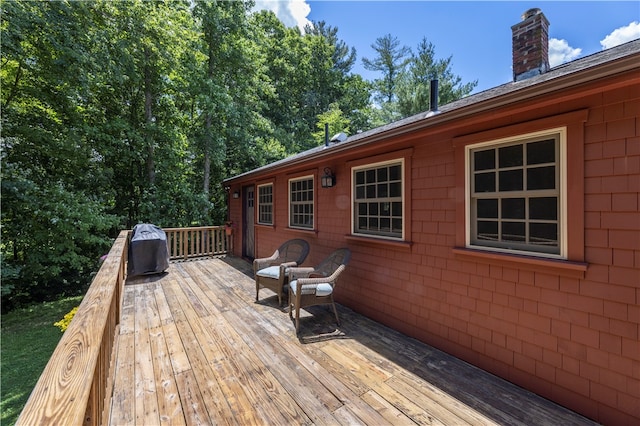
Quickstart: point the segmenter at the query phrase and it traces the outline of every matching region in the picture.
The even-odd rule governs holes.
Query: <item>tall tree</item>
[[[224,194],[221,188],[211,189],[211,182],[221,182],[226,175],[228,168],[235,169],[235,160],[239,160],[238,150],[231,145],[248,146],[251,138],[246,129],[251,129],[259,117],[255,116],[251,105],[257,91],[261,90],[255,76],[261,69],[258,57],[251,54],[252,46],[249,40],[248,25],[248,14],[253,2],[197,1],[194,7],[194,14],[201,29],[201,48],[206,58],[198,86],[196,107],[198,115],[199,128],[194,135],[199,143],[198,147],[202,160],[202,171],[203,192],[213,197],[217,209],[214,217],[221,221],[224,213]],[[236,154],[232,161],[228,161],[230,152]]]
[[[390,34],[384,36],[376,39],[375,43],[370,46],[378,53],[373,59],[363,58],[362,62],[366,70],[382,72],[382,78],[374,80],[374,88],[376,92],[374,100],[380,103],[386,103],[390,104],[396,100],[396,88],[399,76],[400,76],[409,62],[411,52],[410,48],[400,45],[400,41],[395,37]]]
[[[407,71],[400,76],[397,88],[398,108],[400,114],[404,117],[425,111],[430,108],[430,81],[437,78],[439,82],[439,104],[446,104],[469,94],[477,85],[477,80],[462,84],[462,79],[451,71],[452,56],[445,59],[435,59],[435,46],[423,38],[417,48],[417,53],[411,57]]]
[[[185,117],[187,107],[184,76],[195,59],[188,52],[195,35],[188,1],[147,2],[136,0],[116,3],[104,1],[92,3],[100,20],[92,31],[95,43],[91,54],[100,65],[100,71],[92,75],[91,115],[87,115],[87,122],[92,128],[92,140],[106,174],[113,198],[113,209],[124,216],[125,227],[131,227],[141,221],[154,221],[166,224],[167,219],[160,221],[159,212],[178,212],[167,208],[166,200],[175,197],[184,198],[184,176],[176,172],[185,170],[180,165],[189,154],[185,147],[187,132]],[[172,226],[191,221],[182,214],[172,219]],[[183,200],[188,206],[196,201]],[[155,203],[160,203],[166,207],[156,208]]]
[[[325,38],[330,45],[334,47],[334,51],[332,57],[332,65],[333,69],[339,71],[341,74],[346,75],[350,73],[356,61],[356,50],[352,46],[351,48],[342,40],[338,39],[338,28],[327,25],[325,21],[320,21],[305,25],[305,34],[321,36]]]

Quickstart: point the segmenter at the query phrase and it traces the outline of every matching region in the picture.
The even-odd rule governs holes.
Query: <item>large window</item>
[[[403,235],[403,163],[400,159],[395,161],[364,166],[353,169],[353,186],[354,202],[353,233],[402,239]]]
[[[293,179],[289,181],[289,226],[296,228],[314,229],[314,181],[312,176],[308,176],[301,178]]]
[[[258,223],[264,225],[273,225],[273,184],[267,184],[263,185],[258,185]]]
[[[564,205],[563,173],[564,143],[563,132],[557,131],[551,133],[532,135],[521,139],[467,146],[467,157],[468,173],[467,186],[469,197],[467,217],[469,221],[469,245],[505,251],[515,251],[563,257],[564,223],[563,219]]]

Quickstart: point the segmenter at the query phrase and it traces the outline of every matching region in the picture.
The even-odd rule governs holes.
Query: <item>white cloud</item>
[[[303,0],[257,0],[252,11],[269,10],[275,13],[279,20],[287,27],[292,27],[297,26],[302,32],[306,24],[311,24],[307,17],[311,10],[310,5]]]
[[[551,38],[549,41],[549,62],[550,68],[572,60],[576,58],[581,54],[582,50],[581,48],[574,48],[570,46],[566,40],[560,39]]]
[[[602,40],[601,39],[600,43],[603,49],[608,49],[627,42],[633,40],[640,38],[640,22],[634,21],[629,24],[629,25],[616,29]]]

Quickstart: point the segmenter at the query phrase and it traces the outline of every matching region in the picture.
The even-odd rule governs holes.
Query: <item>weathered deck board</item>
[[[196,425],[221,424],[253,425],[272,424],[382,425],[539,424],[591,424],[588,420],[437,350],[380,325],[339,306],[342,326],[336,327],[332,313],[324,307],[313,307],[304,312],[299,337],[286,310],[278,305],[276,296],[261,293],[261,300],[255,303],[255,284],[250,275],[252,266],[241,259],[226,258],[173,263],[166,274],[129,279],[125,288],[113,390],[109,418],[112,425],[153,425],[157,424]]]

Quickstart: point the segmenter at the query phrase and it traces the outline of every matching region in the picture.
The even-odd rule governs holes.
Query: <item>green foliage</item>
[[[319,21],[301,31],[285,27],[272,12],[251,13],[252,1],[129,0],[121,1],[95,0],[91,2],[4,0],[0,16],[2,63],[0,70],[1,135],[0,140],[2,206],[0,255],[2,310],[32,302],[79,293],[86,289],[103,255],[120,229],[128,229],[143,221],[166,227],[219,224],[226,218],[226,192],[220,183],[225,179],[324,143],[324,123],[329,124],[332,133],[366,131],[424,107],[426,77],[435,74],[440,78],[441,103],[467,94],[476,84],[463,84],[450,70],[450,60],[434,61],[432,47],[424,41],[415,57],[390,34],[376,41],[379,58],[364,61],[369,68],[382,72],[383,78],[369,82],[351,72],[357,53],[338,38],[338,29]],[[369,102],[374,88],[378,96]]]
[[[445,59],[435,59],[435,46],[424,38],[417,47],[417,54],[412,56],[408,66],[408,70],[399,77],[397,86],[398,108],[400,115],[404,117],[431,109],[430,100],[430,81],[435,78],[440,82],[438,91],[440,104],[446,104],[468,95],[477,85],[477,81],[461,84],[461,77],[454,75],[451,69],[452,56]]]
[[[18,309],[2,316],[1,323],[2,343],[0,361],[1,366],[0,377],[1,384],[0,411],[0,423],[4,425],[11,425],[15,423],[32,390],[61,337],[62,333],[56,331],[52,324],[81,301],[82,297],[71,297]]]
[[[76,295],[86,290],[93,274],[99,266],[99,257],[108,250],[112,242],[106,235],[117,223],[116,217],[104,213],[102,204],[79,192],[71,192],[61,183],[52,183],[46,186],[42,186],[17,174],[9,173],[13,165],[4,165],[2,184],[3,212],[2,223],[3,256],[2,275],[2,311],[32,301],[50,300],[59,295]]]
[[[377,55],[373,59],[363,58],[362,62],[365,68],[372,71],[377,71],[382,73],[382,78],[374,80],[374,100],[379,104],[389,104],[393,102],[397,99],[397,85],[399,76],[403,73],[406,66],[410,61],[409,57],[412,51],[406,46],[401,46],[398,38],[388,34],[379,38],[370,46],[376,51]]]
[[[334,135],[341,132],[348,134],[350,131],[349,125],[350,125],[349,121],[344,115],[337,103],[332,103],[327,112],[319,115],[317,127],[318,127],[319,131],[314,133],[313,135],[316,140],[318,145],[323,143],[325,139],[325,124],[328,124],[328,137],[330,138]]]

